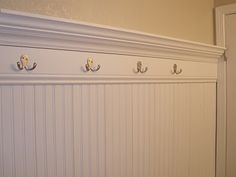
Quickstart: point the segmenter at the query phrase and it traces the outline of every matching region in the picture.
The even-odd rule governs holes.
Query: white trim
[[[172,38],[133,31],[92,24],[75,22],[75,21],[49,17],[7,10],[0,10],[0,45],[21,46],[43,48],[57,49],[106,53],[129,55],[151,57],[174,59],[179,60],[202,61],[217,61],[223,53],[224,48],[205,44]]]
[[[53,75],[41,74],[31,75],[23,74],[19,75],[15,74],[1,74],[0,77],[0,85],[3,84],[58,84],[80,84],[85,83],[85,84],[116,83],[207,83],[216,83],[216,78],[214,77],[183,77],[175,76],[177,77],[169,76],[119,76],[105,76],[107,75],[102,76],[98,76],[92,75],[88,76],[74,75]]]
[[[227,114],[226,110],[227,106],[226,97],[226,59],[227,58],[223,57],[219,60],[218,69],[218,77],[217,98],[217,144],[216,173],[216,177],[225,177],[226,175],[226,150],[227,152],[226,145],[226,128]],[[216,29],[216,42],[218,46],[220,46],[224,48],[226,47],[225,34],[225,20],[226,16],[231,14],[236,13],[236,4],[229,4],[231,5],[226,5],[218,7],[215,9]]]
[[[215,9],[216,29],[216,42],[217,46],[220,46],[224,48],[226,47],[225,44],[225,18],[226,16],[231,14],[236,13],[236,3],[234,4],[226,5],[218,7]]]

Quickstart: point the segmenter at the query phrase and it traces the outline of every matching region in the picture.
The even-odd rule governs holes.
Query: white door
[[[227,62],[227,155],[226,153],[227,159],[227,164],[226,169],[227,177],[235,177],[236,175],[236,170],[235,166],[236,162],[236,127],[235,129],[236,123],[236,91],[236,14],[231,14],[233,15],[227,15],[225,19],[226,31],[226,44],[227,52],[226,50]]]

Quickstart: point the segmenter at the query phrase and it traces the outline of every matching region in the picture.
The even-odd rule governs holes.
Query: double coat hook
[[[136,73],[140,73],[138,72],[143,73],[147,72],[148,68],[148,67],[143,68],[142,66],[142,62],[140,61],[138,61],[137,64],[137,70],[133,71]]]
[[[93,59],[92,58],[88,58],[87,61],[87,63],[85,65],[85,72],[91,71],[94,72],[98,71],[100,69],[100,65],[97,65],[97,67],[94,67],[93,63]]]
[[[29,63],[29,59],[28,55],[21,55],[20,59],[21,60],[17,62],[17,66],[19,70],[23,70],[24,69],[28,71],[33,70],[36,68],[37,64],[35,63],[33,63],[33,66],[30,66]]]
[[[173,66],[173,70],[170,72],[173,74],[178,74],[182,73],[182,69],[177,70],[177,64],[174,64]]]

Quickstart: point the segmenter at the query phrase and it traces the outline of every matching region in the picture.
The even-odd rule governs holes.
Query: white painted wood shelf
[[[0,17],[0,50],[1,54],[0,67],[0,176],[9,177],[138,177],[215,177],[215,171],[216,90],[217,78],[217,63],[225,49],[219,47],[154,35],[103,26],[82,23],[61,19],[23,13],[6,10],[1,10]],[[21,70],[16,66],[22,54],[29,55],[30,64],[37,63],[36,68],[31,71]],[[93,58],[94,66],[101,65],[100,69],[95,72],[84,72],[88,58]],[[141,61],[143,69],[148,68],[145,73],[135,73],[138,61]],[[178,71],[183,70],[178,74],[172,74],[176,63]]]

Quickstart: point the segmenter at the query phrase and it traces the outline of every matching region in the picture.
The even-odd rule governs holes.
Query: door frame
[[[225,53],[219,61],[218,66],[218,72],[217,93],[217,128],[216,149],[216,177],[226,177],[227,153],[227,98],[227,94],[226,90],[227,82],[226,72],[227,66],[227,57]],[[216,36],[216,45],[226,48],[226,26],[225,21],[227,16],[235,13],[236,15],[236,3],[232,4],[221,6],[215,8],[215,14]]]

